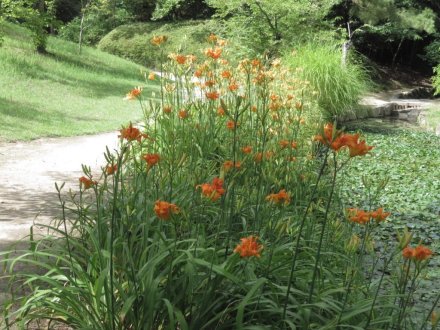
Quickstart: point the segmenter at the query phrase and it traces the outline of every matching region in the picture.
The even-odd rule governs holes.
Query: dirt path
[[[41,223],[46,223],[59,214],[59,207],[54,182],[61,183],[66,182],[64,190],[71,189],[78,190],[78,179],[82,174],[81,164],[91,166],[92,170],[99,171],[101,166],[105,164],[104,152],[107,145],[112,151],[117,145],[117,132],[96,135],[65,138],[57,138],[41,139],[29,142],[7,143],[0,144],[0,248],[2,249],[10,243],[16,241],[29,234],[29,228],[34,222]]]

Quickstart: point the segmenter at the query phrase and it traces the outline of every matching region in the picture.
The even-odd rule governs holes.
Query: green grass
[[[88,47],[83,47],[83,53],[79,56],[76,44],[55,38],[49,38],[48,55],[37,54],[33,49],[28,30],[14,24],[4,23],[2,27],[5,36],[3,45],[0,49],[0,128],[0,140],[10,141],[17,140],[27,140],[50,136],[69,136],[95,133],[117,129],[126,122],[139,120],[141,116],[137,102],[128,102],[123,100],[124,95],[135,86],[145,86],[141,72],[142,67],[130,62]],[[150,94],[156,86],[150,85],[148,89]]]
[[[372,87],[372,83],[365,68],[358,62],[348,60],[347,65],[343,66],[341,62],[341,50],[330,44],[309,43],[296,48],[294,52],[285,53],[284,58],[288,64],[302,73],[302,78],[310,82],[311,86],[317,91],[318,103],[325,117],[330,120],[339,119],[352,112],[357,105],[360,98],[365,93]]]

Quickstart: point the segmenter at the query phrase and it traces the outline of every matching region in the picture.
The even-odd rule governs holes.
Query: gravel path
[[[66,182],[64,192],[70,188],[78,190],[78,179],[82,174],[81,164],[91,166],[92,170],[97,171],[105,164],[104,152],[107,145],[112,151],[117,145],[117,132],[96,135],[65,138],[52,138],[35,140],[30,142],[6,143],[0,144],[0,249],[10,243],[18,240],[29,234],[29,228],[34,223],[48,223],[53,217],[58,215],[59,209],[58,199],[54,184]]]

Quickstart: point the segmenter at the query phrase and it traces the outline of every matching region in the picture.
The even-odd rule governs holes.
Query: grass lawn
[[[82,54],[78,55],[77,44],[50,37],[48,43],[48,54],[44,55],[37,54],[33,49],[28,31],[20,26],[6,23],[1,26],[6,35],[5,41],[0,51],[0,141],[28,140],[47,136],[68,136],[97,133],[116,129],[129,121],[139,120],[142,116],[138,103],[123,100],[124,95],[135,86],[146,86],[140,66],[92,48],[84,47]],[[144,95],[149,95],[157,89],[157,85],[149,82]]]

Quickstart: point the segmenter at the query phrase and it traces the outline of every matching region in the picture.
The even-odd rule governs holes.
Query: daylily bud
[[[358,250],[361,241],[360,238],[355,234],[354,233],[350,239],[350,240],[346,246],[346,250],[349,252],[354,252]]]
[[[399,249],[402,250],[411,242],[413,235],[413,234],[409,232],[407,228],[405,228],[402,235],[401,236],[398,232],[397,234],[397,238],[399,243]]]

